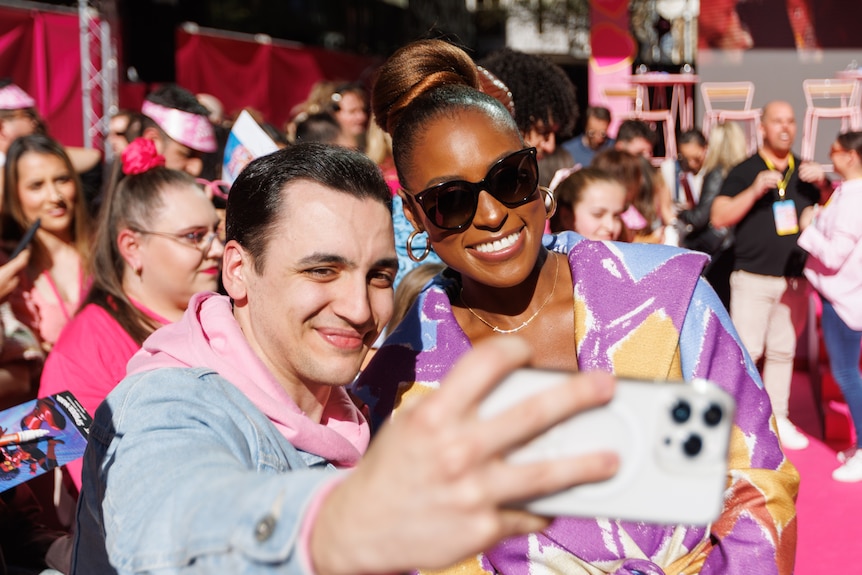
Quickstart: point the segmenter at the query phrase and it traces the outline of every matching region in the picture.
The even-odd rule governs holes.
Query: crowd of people
[[[796,119],[788,102],[772,101],[763,108],[763,146],[749,157],[743,131],[733,122],[679,134],[679,157],[655,161],[656,134],[649,124],[627,118],[611,136],[611,111],[594,102],[580,120],[575,88],[562,69],[545,58],[505,49],[476,62],[461,49],[440,40],[422,40],[402,47],[379,68],[371,85],[320,82],[280,129],[249,110],[280,150],[249,162],[227,191],[218,181],[230,124],[217,98],[168,84],[147,95],[140,110],[118,112],[107,125],[105,166],[51,138],[31,97],[12,82],[0,82],[0,234],[8,251],[37,222],[30,247],[0,262],[0,318],[3,327],[0,408],[70,390],[93,417],[86,456],[55,471],[76,509],[75,520],[48,526],[32,504],[56,505],[30,481],[1,494],[0,512],[33,537],[27,554],[2,549],[8,566],[26,573],[244,572],[379,573],[422,571],[480,574],[528,573],[536,566],[556,572],[624,574],[794,572],[798,475],[783,450],[806,448],[809,439],[787,417],[795,348],[813,288],[822,303],[823,334],[833,373],[847,400],[854,422],[862,426],[862,271],[861,225],[862,132],[841,133],[830,153],[839,181],[831,182],[820,165],[795,156]],[[558,422],[613,398],[616,377],[658,380],[708,379],[736,399],[726,494],[720,516],[707,526],[636,523],[609,518],[541,517],[516,504],[569,486],[606,480],[620,469],[613,452],[517,464],[504,455]],[[507,373],[525,365],[573,372],[568,383],[491,418],[478,417],[480,402]],[[862,445],[840,455],[835,480],[862,481]]]

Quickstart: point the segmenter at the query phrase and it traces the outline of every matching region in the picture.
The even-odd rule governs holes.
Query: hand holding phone
[[[721,512],[727,480],[727,457],[736,402],[729,394],[704,379],[691,382],[644,381],[619,379],[614,399],[606,405],[578,414],[509,454],[507,461],[525,463],[564,457],[568,458],[597,451],[614,451],[620,456],[620,468],[616,475],[602,482],[577,486],[551,495],[525,502],[522,507],[540,515],[596,517],[667,524],[704,525],[716,519]],[[480,407],[480,417],[489,417],[524,400],[534,394],[560,384],[570,375],[565,372],[521,368],[514,372],[493,391]]]
[[[9,259],[13,259],[25,249],[30,244],[41,224],[41,220],[37,218],[29,228],[11,253]]]

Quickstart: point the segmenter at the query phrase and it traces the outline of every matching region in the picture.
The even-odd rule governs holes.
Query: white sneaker
[[[805,449],[809,444],[808,438],[800,431],[796,427],[788,418],[777,418],[777,425],[779,438],[783,447],[790,450],[798,450]]]
[[[833,471],[832,476],[834,480],[844,482],[855,482],[862,481],[862,450],[857,450],[855,454],[847,459],[843,464],[843,465]]]
[[[854,446],[847,449],[840,451],[836,453],[836,457],[839,463],[844,463],[850,459],[854,455],[855,455],[858,449],[856,446]]]

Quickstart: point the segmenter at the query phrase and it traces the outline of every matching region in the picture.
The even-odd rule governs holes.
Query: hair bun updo
[[[377,123],[382,129],[391,135],[398,126],[400,117],[404,110],[419,97],[432,91],[436,88],[448,85],[461,85],[480,90],[479,72],[473,60],[461,49],[441,40],[423,40],[406,45],[395,52],[383,65],[378,72],[371,99],[371,107]]]

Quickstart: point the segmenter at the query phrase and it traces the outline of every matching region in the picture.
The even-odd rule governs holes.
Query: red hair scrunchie
[[[155,144],[152,140],[140,137],[133,140],[126,148],[123,152],[121,157],[123,174],[129,175],[140,174],[157,167],[164,166],[166,161],[164,156],[158,154]]]

